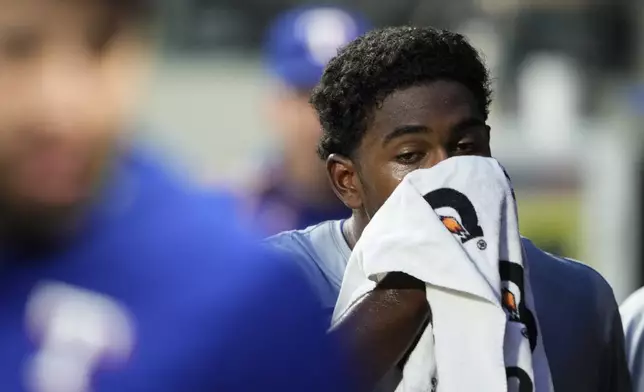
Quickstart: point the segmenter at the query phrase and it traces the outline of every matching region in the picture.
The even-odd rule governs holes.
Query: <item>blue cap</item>
[[[371,26],[362,16],[344,9],[335,7],[303,7],[289,11],[279,16],[273,23],[269,30],[265,50],[265,59],[270,72],[290,87],[297,89],[310,89],[318,83],[329,60],[337,54],[337,50],[368,31]]]

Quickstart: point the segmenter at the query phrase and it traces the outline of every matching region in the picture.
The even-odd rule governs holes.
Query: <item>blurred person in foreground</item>
[[[344,390],[343,380],[335,369],[343,364],[326,332],[327,323],[307,282],[295,267],[251,246],[254,237],[238,224],[226,196],[205,195],[160,165],[152,156],[130,146],[123,131],[137,100],[138,84],[152,53],[150,24],[153,10],[145,0],[2,0],[0,16],[0,305],[0,383],[2,391],[63,392],[106,391],[327,391]]]
[[[273,84],[266,100],[265,111],[279,148],[275,161],[268,163],[268,169],[263,169],[250,190],[251,214],[270,235],[284,230],[301,229],[322,220],[346,218],[350,212],[334,195],[325,176],[324,166],[315,156],[314,151],[321,132],[317,117],[308,102],[312,88],[317,84],[328,60],[336,54],[339,48],[367,31],[368,25],[361,16],[340,8],[330,7],[303,7],[288,11],[277,17],[268,30],[265,47],[265,62]]]
[[[319,116],[324,132],[319,145],[319,154],[326,162],[327,172],[336,194],[354,212],[349,219],[323,222],[305,230],[282,233],[266,240],[269,244],[297,257],[302,267],[317,285],[320,300],[331,312],[335,305],[346,265],[353,248],[371,219],[405,176],[418,168],[429,168],[450,157],[469,155],[490,157],[490,129],[487,123],[491,95],[489,73],[477,52],[462,35],[430,28],[395,27],[373,31],[347,45],[328,64],[320,83],[313,92],[311,101]],[[531,284],[555,390],[571,392],[608,391],[630,391],[630,380],[625,361],[622,326],[612,289],[598,273],[585,265],[545,253],[525,238],[523,243],[530,271]],[[373,385],[392,369],[404,363],[404,358],[431,317],[423,282],[402,273],[390,273],[354,309],[339,325],[338,331],[352,331],[355,339],[349,343],[360,363],[366,364],[364,380]]]

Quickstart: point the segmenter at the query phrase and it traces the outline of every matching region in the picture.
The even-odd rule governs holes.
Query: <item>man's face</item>
[[[92,0],[64,1],[40,0],[0,0],[0,161],[0,213],[6,215],[25,213],[36,216],[78,205],[90,196],[115,146],[115,142],[134,100],[135,80],[142,55],[141,48],[124,17]]]
[[[419,168],[429,168],[452,156],[469,155],[490,156],[489,131],[484,115],[478,108],[473,94],[462,84],[450,81],[437,81],[432,83],[397,91],[388,96],[376,111],[353,161],[343,158],[331,157],[328,165],[336,192],[351,209],[364,211],[370,219],[407,174]]]

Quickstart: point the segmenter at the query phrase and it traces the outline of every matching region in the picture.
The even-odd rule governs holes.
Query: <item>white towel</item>
[[[389,272],[400,271],[424,281],[433,317],[410,356],[403,371],[402,380],[390,390],[402,391],[489,392],[523,391],[550,392],[554,390],[530,287],[529,275],[518,227],[516,204],[509,178],[498,162],[492,158],[472,157],[450,158],[430,169],[421,169],[409,174],[375,215],[364,231],[350,258],[334,314],[334,323],[340,319]]]

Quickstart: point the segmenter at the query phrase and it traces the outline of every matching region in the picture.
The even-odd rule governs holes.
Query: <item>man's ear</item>
[[[362,208],[363,204],[361,183],[354,164],[349,158],[336,154],[331,154],[327,159],[326,163],[327,171],[333,189],[338,198],[349,208],[353,210]]]

